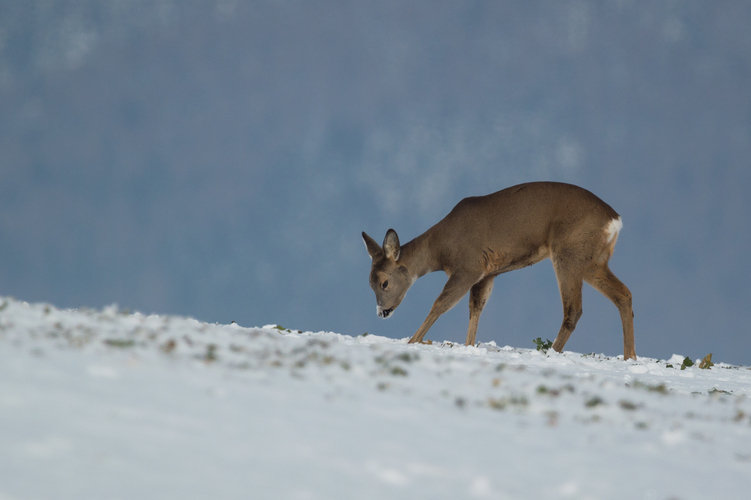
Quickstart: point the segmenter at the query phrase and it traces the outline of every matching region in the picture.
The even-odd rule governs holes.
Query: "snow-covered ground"
[[[419,345],[372,335],[354,337],[333,333],[208,324],[187,318],[124,313],[114,306],[101,310],[67,310],[0,297],[0,500],[51,499],[461,499],[465,498],[534,499],[751,499],[751,368],[716,364],[711,369],[681,368],[681,355],[665,361],[642,357],[636,362],[598,355],[564,354],[484,344],[468,347],[447,343]]]

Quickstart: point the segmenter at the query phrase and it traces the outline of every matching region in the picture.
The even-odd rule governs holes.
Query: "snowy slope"
[[[679,355],[669,362],[641,357],[637,362],[570,352],[562,354],[484,344],[468,347],[448,344],[418,345],[376,336],[358,336],[208,324],[185,318],[123,313],[113,306],[100,311],[70,310],[0,298],[0,499],[331,499],[346,498],[650,499],[749,498],[751,484],[751,369],[718,363],[707,371],[694,366],[681,371]]]

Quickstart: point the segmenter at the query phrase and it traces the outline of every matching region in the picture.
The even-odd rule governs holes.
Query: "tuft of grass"
[[[216,361],[217,359],[216,351],[218,347],[216,344],[208,344],[207,347],[206,353],[204,358],[207,363]]]
[[[409,363],[413,361],[414,360],[419,360],[419,355],[416,353],[412,354],[407,352],[403,352],[396,356],[394,359]]]
[[[540,352],[546,353],[551,347],[552,349],[552,341],[551,341],[547,339],[544,341],[539,337],[533,340],[533,341],[536,346],[537,351],[542,351]]]
[[[514,406],[522,408],[528,406],[529,402],[526,396],[522,395],[514,395],[509,397],[495,398],[488,398],[487,402],[488,406],[492,409],[499,410],[504,410],[510,406]]]
[[[502,399],[489,398],[488,400],[488,404],[490,408],[497,410],[503,410],[506,408],[506,404],[507,404],[506,400],[502,398]]]
[[[605,404],[604,400],[600,397],[596,395],[588,399],[585,403],[585,407],[589,408],[593,408]]]
[[[131,339],[105,339],[104,342],[107,345],[111,347],[122,348],[129,348],[135,346],[135,341]]]
[[[405,377],[409,374],[406,370],[399,366],[395,366],[391,368],[390,373],[395,376],[405,376]]]
[[[406,363],[411,363],[412,361],[419,360],[419,354],[415,353],[402,352],[402,353],[388,357],[384,354],[374,358],[375,362],[380,365],[392,375],[397,376],[407,376],[408,372],[401,366],[394,364],[392,366],[392,362],[398,361]]]
[[[625,410],[632,411],[636,410],[639,406],[636,404],[630,401],[626,400],[620,400],[619,403],[620,408],[621,408]]]
[[[683,361],[680,369],[683,370],[694,365],[694,363],[689,357],[685,357]]]
[[[277,325],[272,328],[279,330],[280,332],[293,333],[293,330],[287,329],[280,325]],[[299,333],[304,333],[300,330],[294,330],[294,332]]]
[[[718,395],[722,394],[727,395],[732,395],[732,393],[727,391],[718,389],[717,388],[713,388],[707,392],[710,395]]]
[[[633,383],[632,387],[640,389],[644,389],[650,392],[656,392],[665,395],[669,394],[669,391],[667,387],[664,383],[652,385],[637,380]]]
[[[563,392],[575,393],[575,387],[571,384],[566,384],[558,388],[550,388],[544,385],[539,385],[536,390],[536,393],[540,395],[547,395],[555,397],[559,396]]]
[[[703,358],[699,365],[700,370],[701,369],[710,369],[714,364],[712,361],[712,353],[709,353],[708,355]]]
[[[176,348],[177,344],[175,340],[174,339],[170,339],[160,347],[162,351],[166,353],[170,353]]]

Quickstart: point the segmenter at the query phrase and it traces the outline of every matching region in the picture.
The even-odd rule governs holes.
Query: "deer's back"
[[[501,268],[505,271],[530,265],[549,256],[551,246],[582,246],[595,239],[592,235],[601,235],[608,222],[619,217],[611,207],[587,190],[570,184],[550,182],[533,182],[510,187],[489,195],[466,198],[459,202],[449,214],[429,231],[435,244],[439,244],[447,267],[457,267],[459,258],[463,261],[474,261],[479,258],[486,261],[486,266]]]

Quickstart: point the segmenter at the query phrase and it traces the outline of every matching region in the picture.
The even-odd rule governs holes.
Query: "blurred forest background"
[[[551,0],[531,1],[397,1],[67,0],[0,0],[0,294],[67,307],[99,307],[115,302],[128,310],[186,315],[202,320],[251,326],[277,322],[290,328],[405,337],[417,330],[446,279],[437,273],[418,281],[390,321],[378,320],[368,278],[370,262],[359,234],[364,230],[379,241],[391,226],[405,243],[436,223],[464,196],[490,193],[521,181],[548,180],[571,182],[591,190],[620,212],[625,224],[610,267],[634,293],[637,354],[664,358],[676,353],[698,357],[714,351],[716,361],[751,364],[749,232],[751,168],[751,3],[744,1]],[[554,338],[563,316],[552,266],[548,262],[499,277],[480,324],[478,340],[531,348],[533,337]],[[616,307],[587,286],[582,319],[566,348],[581,352],[622,353],[621,325]],[[463,341],[467,329],[467,299],[437,322],[427,337]]]

